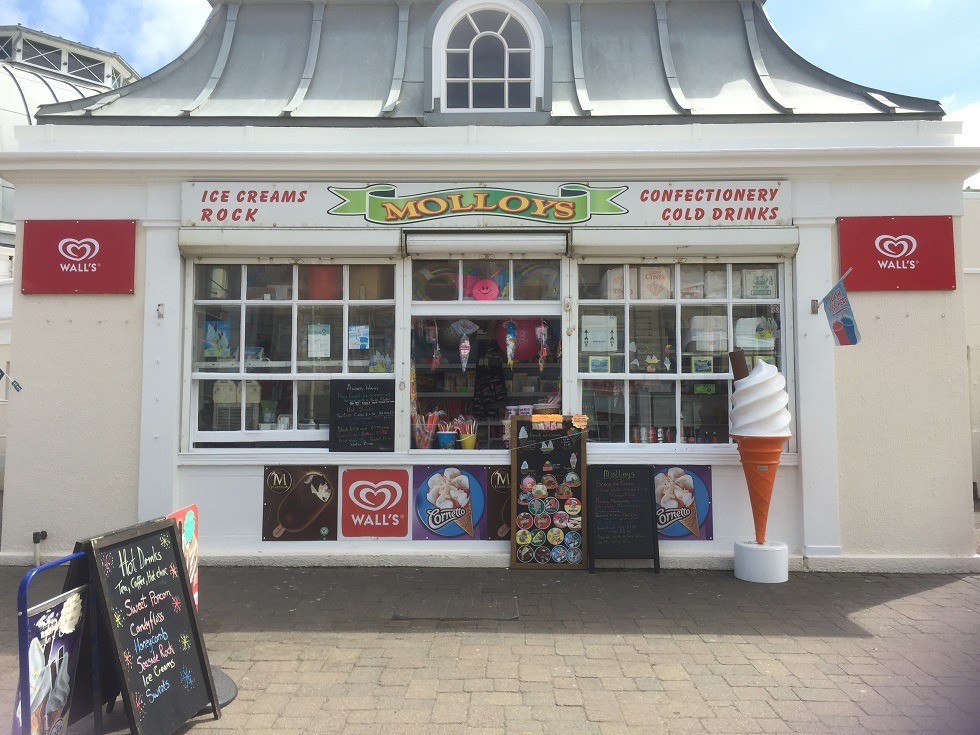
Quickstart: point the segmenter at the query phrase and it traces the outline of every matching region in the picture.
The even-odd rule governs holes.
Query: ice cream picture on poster
[[[416,489],[415,503],[416,509],[413,538],[433,540],[459,540],[486,539],[486,467],[450,467],[441,466],[437,467],[415,467],[414,482]]]
[[[756,542],[735,542],[735,577],[748,581],[767,583],[788,581],[788,549],[784,543],[767,541],[766,532],[773,489],[782,451],[791,436],[791,416],[788,410],[789,397],[785,389],[786,382],[775,366],[760,360],[756,362],[751,372],[747,369],[744,352],[737,350],[730,353],[734,381],[730,417],[730,435],[737,444],[751,503]]]

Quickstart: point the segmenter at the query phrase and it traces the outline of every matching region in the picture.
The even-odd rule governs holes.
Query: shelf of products
[[[438,448],[437,440],[425,426],[436,416],[438,421],[449,422],[458,417],[474,422],[476,427],[476,449],[506,449],[508,445],[509,415],[516,413],[532,413],[536,407],[560,399],[561,374],[557,348],[560,319],[484,319],[468,320],[419,318],[413,324],[413,353],[414,361],[413,410],[416,427],[422,425],[422,430],[413,431],[413,448]],[[513,365],[507,365],[508,321],[512,322],[510,329]],[[460,326],[472,331],[461,333]]]

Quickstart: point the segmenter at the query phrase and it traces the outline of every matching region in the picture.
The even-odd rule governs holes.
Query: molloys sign
[[[441,227],[472,227],[476,225],[513,225],[515,220],[532,225],[602,227],[692,227],[787,226],[792,223],[790,184],[784,181],[704,181],[660,182],[639,182],[446,184],[274,182],[191,182],[184,184],[182,202],[182,226],[198,228],[304,228],[405,227],[430,226],[437,221]]]

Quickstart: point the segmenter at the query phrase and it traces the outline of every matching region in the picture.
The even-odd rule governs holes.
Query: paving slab
[[[236,682],[240,694],[219,719],[195,718],[184,733],[446,733],[584,733],[638,735],[645,733],[885,733],[978,735],[980,724],[980,575],[922,575],[793,573],[784,585],[757,585],[741,582],[725,571],[604,570],[596,573],[482,569],[205,567],[201,573],[201,623],[210,659]],[[16,587],[25,569],[0,568],[0,722],[10,722],[16,687]],[[40,577],[35,601],[61,589],[57,573]],[[110,733],[129,731],[120,707],[108,719]],[[92,724],[83,720],[70,731],[90,735]]]

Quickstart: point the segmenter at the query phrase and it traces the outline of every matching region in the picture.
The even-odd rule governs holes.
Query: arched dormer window
[[[551,107],[545,95],[546,68],[550,79],[550,29],[539,8],[530,6],[522,0],[495,0],[491,2],[466,2],[444,3],[433,31],[431,51],[432,108],[447,112],[478,111],[534,111]],[[546,25],[542,31],[542,18]]]

